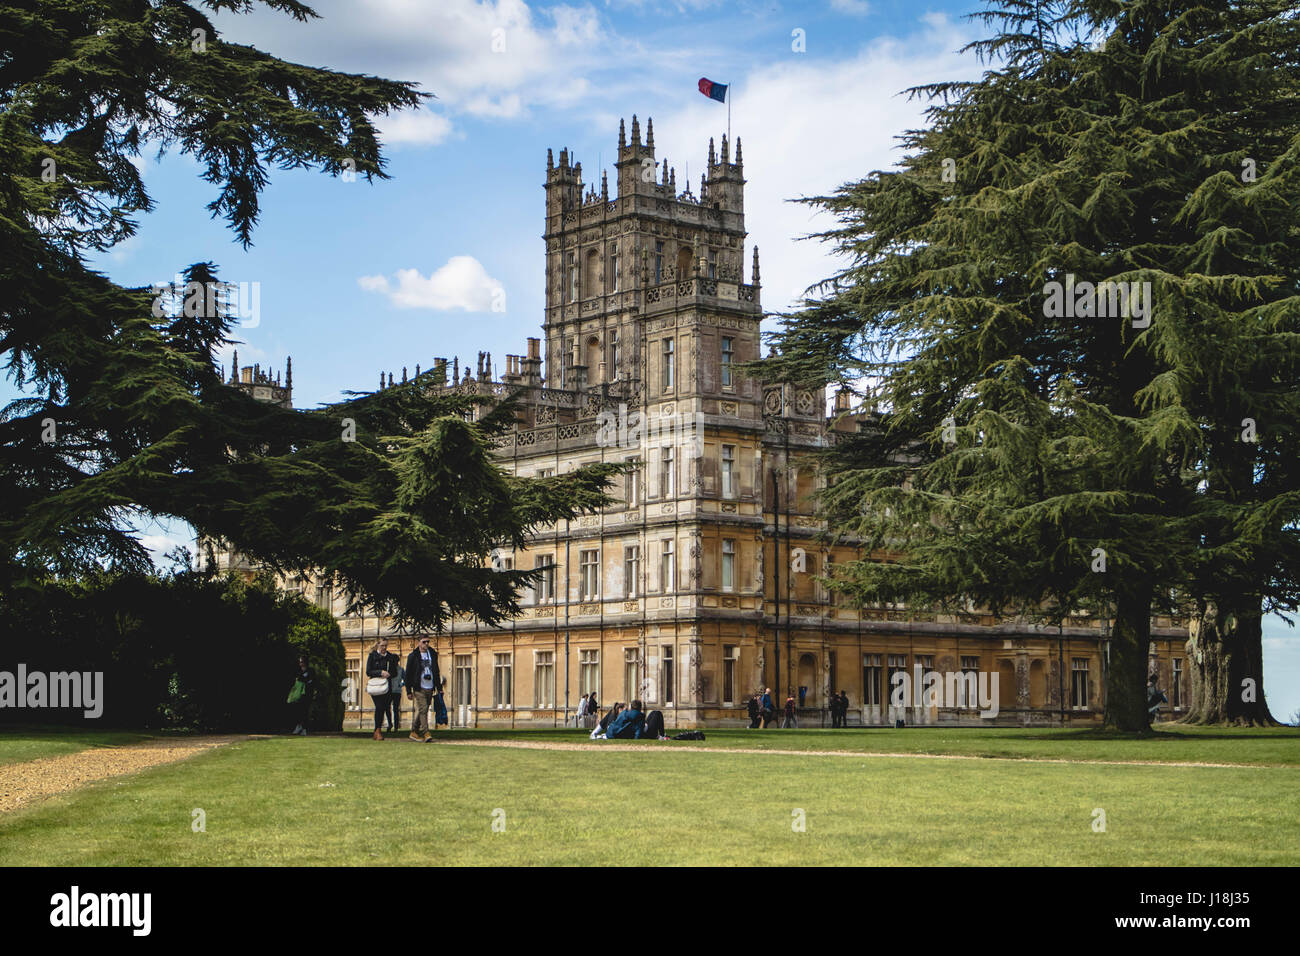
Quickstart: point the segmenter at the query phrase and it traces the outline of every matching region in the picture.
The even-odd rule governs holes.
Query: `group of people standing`
[[[754,693],[747,702],[747,710],[749,721],[748,729],[765,729],[777,721],[777,712],[770,686],[761,693]],[[833,728],[846,727],[849,703],[846,691],[841,691],[838,695],[832,692],[828,702]],[[782,728],[797,728],[797,706],[793,694],[788,694],[784,703]]]
[[[414,714],[409,740],[429,742],[432,738],[429,727],[429,710],[434,710],[434,728],[449,724],[445,700],[445,680],[440,674],[437,651],[431,648],[428,636],[421,636],[403,666],[398,655],[389,651],[387,638],[379,638],[367,657],[366,668],[367,683],[366,688],[374,703],[375,713],[373,739],[383,740],[383,724],[386,719],[389,732],[400,729],[400,714],[403,688],[413,704]]]

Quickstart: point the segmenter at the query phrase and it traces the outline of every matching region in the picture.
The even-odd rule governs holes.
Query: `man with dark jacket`
[[[298,672],[295,680],[303,682],[304,690],[302,695],[295,704],[290,706],[297,724],[291,734],[306,736],[309,710],[315,687],[315,672],[308,664],[305,656],[299,656],[298,661]]]
[[[643,735],[645,720],[642,701],[638,700],[633,700],[630,707],[622,712],[611,722],[607,731],[607,739],[640,739]]]
[[[747,729],[756,729],[760,727],[760,713],[758,696],[755,692],[749,699],[747,703],[747,710],[750,723]]]
[[[416,647],[407,658],[404,680],[408,695],[415,705],[415,712],[410,739],[420,741],[429,740],[431,736],[428,725],[428,714],[435,693],[441,686],[441,677],[439,669],[437,651],[430,648],[428,635],[420,635]]]

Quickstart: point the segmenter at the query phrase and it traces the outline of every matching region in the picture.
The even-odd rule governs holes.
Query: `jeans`
[[[371,695],[374,706],[374,729],[377,731],[382,730],[382,726],[384,717],[389,711],[390,699],[391,694],[379,694],[377,695]]]
[[[394,692],[390,692],[389,699],[389,708],[388,721],[390,729],[400,729],[400,723],[402,699],[402,694],[400,688]]]
[[[413,689],[412,693],[415,707],[415,712],[413,720],[412,732],[419,735],[423,735],[429,733],[429,722],[428,717],[434,693],[433,689],[427,690]]]

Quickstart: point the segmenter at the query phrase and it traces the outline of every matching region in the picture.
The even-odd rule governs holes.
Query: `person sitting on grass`
[[[658,710],[653,710],[646,715],[644,728],[641,737],[645,739],[653,739],[664,740],[668,739],[665,733],[665,724],[662,712]]]
[[[633,700],[629,708],[620,713],[611,723],[608,728],[606,734],[607,739],[640,739],[643,735],[645,724],[645,716],[643,712],[643,706],[641,700]]]
[[[611,709],[599,722],[593,730],[589,739],[605,739],[609,727],[618,716],[622,710],[622,706],[619,702],[615,702]]]

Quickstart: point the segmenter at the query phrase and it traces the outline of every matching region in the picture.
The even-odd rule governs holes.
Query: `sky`
[[[657,151],[696,192],[710,141],[727,131],[728,108],[697,92],[700,77],[731,85],[730,129],[744,144],[747,244],[761,247],[764,308],[785,309],[810,285],[833,274],[837,264],[824,243],[803,238],[832,225],[795,199],[822,194],[899,161],[898,134],[924,124],[924,102],[904,92],[917,84],[976,78],[982,66],[959,48],[981,35],[981,26],[964,16],[980,8],[976,0],[820,0],[800,3],[741,0],[637,0],[551,4],[498,0],[313,0],[320,19],[303,24],[271,10],[216,18],[224,37],[296,62],[411,81],[434,96],[423,109],[379,119],[391,180],[346,182],[314,171],[271,171],[252,248],[246,250],[204,209],[215,193],[189,157],[145,155],[139,164],[157,209],[142,219],[138,234],[95,262],[116,281],[130,286],[166,281],[191,262],[213,260],[226,281],[257,283],[259,309],[237,331],[240,362],[281,370],[292,355],[295,406],[316,406],[377,385],[379,375],[454,355],[473,366],[478,350],[491,351],[498,367],[541,330],[544,282],[542,240],[546,149],[568,148],[583,165],[584,180],[598,186],[601,168],[613,173],[619,118],[653,117]],[[1281,620],[1269,618],[1265,641],[1267,689],[1277,717],[1300,710],[1300,644]],[[182,527],[145,528],[147,544],[191,543]]]

